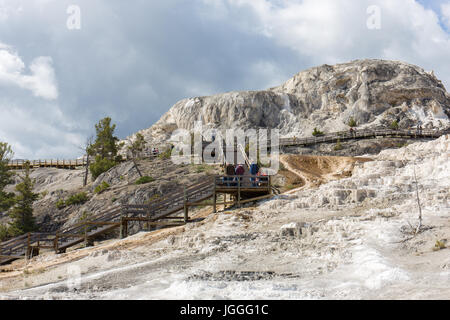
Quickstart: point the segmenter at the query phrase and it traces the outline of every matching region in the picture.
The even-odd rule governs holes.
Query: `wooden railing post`
[[[88,245],[87,229],[89,224],[89,221],[87,221],[85,222],[84,233],[84,239],[85,247],[89,246]]]
[[[217,211],[217,201],[216,184],[216,179],[214,176],[214,188],[213,203],[214,201],[213,208],[213,213],[216,213]]]
[[[55,236],[54,243],[54,248],[56,255],[58,252],[58,245],[59,237],[59,233],[57,232]]]
[[[29,259],[30,251],[30,244],[31,240],[30,242],[31,238],[30,240],[31,236],[30,233],[27,233],[27,248],[25,253],[26,259],[27,260]]]
[[[186,188],[185,186],[184,191],[184,221],[186,224],[189,220],[188,211],[188,204],[187,206],[188,198]]]
[[[128,222],[125,216],[127,210],[125,206],[123,206],[121,210],[120,221],[120,238],[123,239],[127,237],[128,236],[128,232],[127,228],[128,226]]]
[[[238,175],[238,179],[237,177],[238,181],[238,207],[241,207],[241,179]]]

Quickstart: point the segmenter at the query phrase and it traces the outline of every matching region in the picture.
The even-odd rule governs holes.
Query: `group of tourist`
[[[245,170],[244,165],[240,164],[237,165],[229,164],[226,167],[226,175],[223,179],[224,184],[228,186],[237,186],[237,182],[240,180],[242,184],[242,178],[238,176],[242,176],[245,174]],[[265,182],[268,178],[261,178],[261,176],[266,176],[261,171],[257,163],[252,163],[249,168],[250,175],[255,177],[250,177],[250,182],[253,187],[259,186],[260,184]]]

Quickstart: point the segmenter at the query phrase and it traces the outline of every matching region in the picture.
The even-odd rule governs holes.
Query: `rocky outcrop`
[[[450,96],[446,91],[441,81],[436,78],[432,72],[427,72],[419,67],[402,62],[379,60],[359,60],[334,66],[326,65],[302,71],[280,86],[260,91],[231,92],[207,97],[198,97],[181,100],[172,107],[154,126],[141,132],[149,141],[164,142],[176,128],[192,129],[196,121],[201,121],[206,128],[214,127],[219,129],[238,128],[279,128],[282,135],[310,136],[314,126],[329,132],[348,129],[347,124],[350,118],[354,118],[360,127],[389,127],[394,120],[398,122],[401,128],[409,128],[418,124],[426,128],[445,128],[449,126],[450,106]]]

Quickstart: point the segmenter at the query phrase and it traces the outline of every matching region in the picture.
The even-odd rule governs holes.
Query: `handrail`
[[[375,136],[392,136],[415,137],[438,137],[450,133],[450,129],[442,130],[436,130],[424,129],[420,130],[416,129],[403,130],[383,129],[363,129],[359,130],[354,130],[353,132],[345,131],[341,131],[323,135],[318,137],[313,137],[299,138],[295,137],[291,138],[279,138],[279,146],[311,144],[333,141],[339,139],[354,139]]]
[[[250,170],[251,162],[248,157],[245,151],[245,150],[241,144],[237,144],[239,145],[237,146],[242,154],[244,158],[245,163]]]
[[[55,250],[59,249],[59,243],[74,238],[73,242],[65,243],[65,246],[69,246],[80,241],[85,235],[92,231],[94,235],[110,230],[120,224],[116,219],[124,215],[130,214],[134,216],[144,214],[150,214],[153,219],[162,219],[171,213],[181,209],[185,206],[186,196],[191,200],[204,199],[212,193],[219,180],[220,188],[229,183],[237,182],[239,187],[251,184],[253,188],[271,188],[270,176],[246,175],[236,175],[234,176],[216,176],[213,181],[208,178],[185,188],[185,189],[155,200],[145,205],[117,205],[96,214],[86,220],[69,227],[61,229],[54,233],[29,233],[0,243],[0,256],[5,257],[5,255],[15,257],[27,254],[27,248],[37,242],[54,242]],[[450,133],[449,129],[443,131],[421,130],[370,130],[365,129],[351,132],[339,132],[319,137],[298,139],[294,138],[280,138],[280,145],[285,145],[326,142],[339,139],[353,139],[365,137],[389,135],[398,136],[421,137],[436,137]],[[106,225],[95,231],[100,225],[95,222],[117,222],[110,225]],[[22,160],[16,160],[9,163],[20,164],[26,162]],[[32,161],[33,164],[42,165],[42,161]],[[73,165],[73,161],[67,163],[63,160],[64,165]],[[249,165],[249,160],[246,156],[246,164]],[[239,145],[242,153],[243,146]],[[257,183],[264,182],[262,186]],[[58,160],[54,165],[59,165]]]
[[[158,199],[144,206],[132,205],[117,205],[96,214],[77,224],[61,229],[54,233],[30,233],[11,239],[0,244],[0,255],[4,258],[5,254],[12,257],[21,256],[25,255],[24,251],[31,245],[37,242],[53,242],[53,247],[57,250],[62,246],[71,245],[80,241],[91,233],[104,230],[109,230],[111,226],[116,227],[121,223],[116,220],[124,214],[127,215],[130,208],[142,209],[133,215],[146,214],[151,211],[152,219],[157,219],[165,216],[173,210],[181,210],[184,205],[184,190],[170,195],[162,199]],[[185,188],[188,197],[196,199],[200,195],[204,194],[208,189],[213,190],[213,181],[208,178]],[[101,224],[98,222],[111,222],[111,225],[102,226],[98,229]],[[0,259],[0,262],[5,260]]]

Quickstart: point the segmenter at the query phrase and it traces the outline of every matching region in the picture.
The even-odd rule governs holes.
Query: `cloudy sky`
[[[37,159],[52,158],[71,158],[80,155],[79,147],[94,130],[94,123],[109,115],[117,125],[117,135],[122,138],[150,126],[177,101],[184,98],[236,90],[258,90],[280,84],[298,72],[317,65],[338,63],[363,58],[379,58],[405,61],[433,71],[450,89],[450,1],[428,0],[134,0],[0,0],[0,140],[12,144],[17,158]]]

